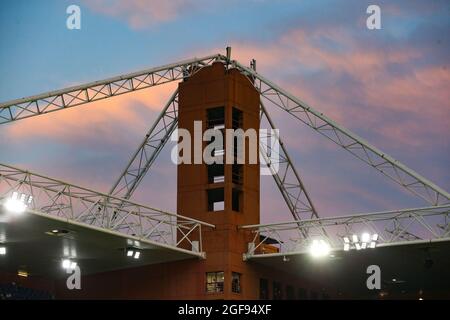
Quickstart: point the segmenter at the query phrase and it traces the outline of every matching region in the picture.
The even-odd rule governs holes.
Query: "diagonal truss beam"
[[[433,205],[445,204],[450,202],[450,194],[444,190],[393,158],[378,149],[347,129],[341,126],[257,73],[252,69],[246,67],[233,60],[232,65],[244,73],[255,79],[255,86],[262,96],[343,148],[410,191]],[[218,54],[198,59],[196,58],[176,63],[95,82],[7,102],[0,104],[0,124],[72,107],[168,82],[186,78],[195,73],[204,66],[209,65],[216,61],[229,62],[228,58]]]
[[[260,139],[260,144],[261,154],[264,160],[267,164],[271,164],[268,159],[278,159],[279,171],[275,170],[273,165],[268,166],[277,185],[289,209],[295,220],[301,220],[305,219],[318,218],[317,212],[300,178],[300,177],[289,156],[285,146],[279,137],[275,137],[279,140],[280,149],[277,155],[268,157],[268,153],[273,152],[268,144],[264,142],[267,139]],[[266,119],[271,129],[276,129],[263,103],[260,102],[261,120]]]
[[[202,227],[213,228],[215,226],[198,220],[153,208],[124,199],[111,196],[89,189],[3,164],[0,164],[0,204],[11,196],[13,192],[23,193],[32,197],[32,202],[28,205],[28,209],[69,221],[75,223],[83,224],[87,226],[117,232],[136,239],[143,239],[150,243],[203,257],[201,239]],[[192,248],[199,248],[196,252],[186,249],[186,243],[192,245]],[[184,235],[182,240],[178,239],[180,234]],[[200,241],[197,246],[193,241]]]
[[[73,107],[146,88],[178,80],[184,79],[192,75],[205,66],[210,65],[221,58],[219,54],[200,58],[196,58],[154,68],[140,71],[72,87],[6,102],[0,104],[0,124],[27,118]]]
[[[428,207],[358,214],[326,218],[255,225],[241,226],[240,228],[255,232],[254,243],[245,258],[265,253],[257,248],[264,246],[264,239],[276,239],[280,245],[280,254],[287,253],[305,253],[313,237],[305,239],[301,238],[293,238],[292,235],[299,229],[306,233],[314,233],[318,238],[326,240],[334,250],[342,250],[344,246],[344,237],[350,237],[355,234],[360,236],[364,231],[379,235],[377,246],[398,245],[412,243],[422,243],[436,241],[450,241],[450,205]]]
[[[148,132],[129,162],[125,169],[122,173],[109,192],[109,194],[120,198],[129,199],[138,186],[142,179],[151,167],[172,133],[177,126],[178,118],[178,88],[172,95],[159,116],[151,128]]]
[[[119,178],[110,190],[109,194],[118,197],[129,199],[152,165],[177,126],[178,120],[178,91],[175,91],[169,100],[162,112],[149,131]],[[278,172],[273,171],[272,175],[283,197],[295,220],[300,219],[318,217],[316,210],[291,160],[283,143],[277,138],[280,141],[281,151],[278,156],[280,168]],[[269,157],[268,155],[271,151],[261,138],[260,143],[261,153],[267,164]],[[266,118],[272,129],[275,129],[274,125],[262,103],[261,105],[261,116]]]
[[[435,184],[369,143],[349,130],[341,126],[329,118],[278,86],[265,78],[251,68],[246,67],[233,60],[232,64],[242,72],[254,79],[254,85],[263,97],[270,101],[319,133],[329,139],[355,156],[416,195],[420,197],[432,205],[437,205],[450,203],[450,194]]]

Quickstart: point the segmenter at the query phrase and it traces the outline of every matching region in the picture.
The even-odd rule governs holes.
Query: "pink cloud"
[[[426,145],[430,142],[443,142],[443,138],[449,134],[450,122],[450,72],[437,66],[415,67],[415,59],[423,58],[425,54],[423,50],[412,48],[393,50],[366,48],[343,32],[339,30],[319,30],[307,34],[302,30],[289,31],[270,45],[257,43],[239,42],[233,44],[233,57],[244,63],[255,57],[260,72],[270,78],[275,78],[280,85],[334,120],[356,131],[361,127],[374,133],[393,140],[406,147],[413,148]],[[321,79],[308,80],[308,76],[295,76],[294,80],[284,80],[283,74],[291,74],[292,67],[321,73]],[[391,65],[401,65],[410,69],[412,74],[394,75],[389,72]],[[342,50],[327,50],[317,44],[323,38],[345,48]],[[350,77],[359,87],[339,83],[342,75]],[[320,85],[325,79],[327,86]],[[428,124],[423,126],[423,120]],[[403,113],[402,119],[398,116]]]
[[[9,139],[18,140],[29,137],[61,140],[66,143],[75,143],[92,139],[92,135],[95,131],[103,136],[101,137],[116,144],[129,142],[126,132],[118,133],[116,125],[127,127],[133,132],[140,131],[143,137],[151,125],[154,118],[146,119],[139,113],[146,109],[150,112],[160,113],[170,96],[176,88],[177,83],[170,83],[164,85],[106,99],[80,106],[19,121],[10,124],[4,130]],[[136,108],[137,104],[145,109]]]
[[[191,0],[172,0],[168,1],[148,0],[133,0],[121,1],[99,0],[92,0],[88,1],[85,1],[85,5],[95,12],[124,20],[134,29],[140,29],[152,26],[172,20],[182,13],[196,8],[200,5],[199,1]]]

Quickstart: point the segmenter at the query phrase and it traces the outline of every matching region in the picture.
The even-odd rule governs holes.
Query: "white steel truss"
[[[0,124],[22,119],[87,103],[177,80],[186,79],[203,67],[219,61],[236,68],[254,80],[254,85],[261,95],[302,122],[340,146],[391,179],[437,208],[450,202],[450,194],[398,161],[378,149],[347,129],[341,126],[262,76],[253,69],[246,67],[235,61],[230,61],[228,57],[218,54],[198,59],[192,59],[173,64],[146,70],[86,84],[0,104]],[[114,203],[119,210],[126,210],[128,203],[123,197],[130,197],[143,177],[166,142],[168,134],[176,127],[177,99],[175,93],[144,141],[117,182],[111,190],[112,195],[104,195],[104,203],[109,204],[109,199],[116,199]],[[279,178],[277,185],[284,187],[283,195],[292,213],[297,197],[291,197],[290,186],[283,182],[283,178]],[[306,201],[301,201],[305,208],[310,207],[310,211],[299,209],[298,212],[316,212],[305,192]],[[283,147],[281,151],[286,154],[287,168],[301,182]],[[115,213],[106,220],[115,225],[121,221]],[[99,214],[89,213],[94,221],[98,221]],[[304,191],[302,184],[298,183],[295,188],[301,187]],[[298,225],[298,221],[294,221],[294,225]]]
[[[264,160],[268,166],[277,185],[291,213],[295,220],[318,218],[317,212],[304,186],[296,169],[293,164],[283,143],[278,135],[277,137],[280,147],[278,153],[274,157],[272,153],[277,151],[270,147],[270,144],[266,143],[267,139],[260,139],[260,152]],[[276,129],[263,103],[261,101],[260,108],[261,123],[265,119],[270,126],[271,129]],[[275,170],[273,164],[269,159],[278,159],[278,170]]]
[[[128,200],[152,165],[177,126],[178,118],[178,90],[176,90],[171,97],[155,122],[141,143],[124,170],[109,192],[111,195],[127,199]]]
[[[177,126],[178,118],[178,91],[176,90],[149,131],[117,181],[112,188],[109,194],[127,199],[130,197],[152,165]],[[266,163],[269,163],[269,158],[274,158],[279,159],[278,165],[280,166],[279,172],[274,171],[273,166],[269,166],[273,177],[294,219],[293,220],[317,217],[319,217],[304,186],[280,138],[276,137],[279,141],[281,150],[277,156],[271,157],[268,155],[273,151],[267,143],[265,143],[266,139],[260,139],[260,152]],[[261,118],[265,118],[273,130],[275,128],[273,123],[263,105],[261,103]]]
[[[314,109],[302,101],[262,76],[253,69],[246,67],[235,61],[230,63],[242,72],[246,74],[254,79],[254,85],[263,97],[270,101],[316,131],[334,142],[358,158],[393,180],[411,192],[422,198],[432,205],[436,205],[445,204],[450,202],[450,194],[444,190],[395,159],[375,147],[349,130],[339,125],[322,113]]]
[[[269,255],[275,253],[266,253],[265,246],[273,246],[276,239],[277,255],[305,253],[314,239],[321,239],[326,241],[333,250],[342,250],[344,246],[344,237],[352,238],[352,234],[360,235],[365,232],[378,235],[378,246],[385,246],[409,243],[421,243],[437,241],[450,241],[450,205],[436,206],[380,212],[357,214],[344,216],[267,224],[242,226],[239,228],[250,230],[254,233],[253,243],[244,257],[248,259],[254,256]],[[305,239],[298,236],[298,228],[306,233],[315,235]]]
[[[154,68],[140,71],[89,83],[15,100],[10,101],[0,104],[0,124],[35,116],[47,113],[65,109],[123,94],[186,78],[194,74],[203,67],[211,64],[222,57],[219,55],[212,55],[201,58],[196,58]]]
[[[186,252],[200,257],[204,257],[202,250],[201,236],[202,228],[214,228],[214,225],[139,204],[125,199],[112,196],[20,169],[0,163],[0,204],[11,196],[13,192],[22,193],[32,197],[32,202],[28,205],[29,209],[60,218],[73,222],[117,232],[133,238],[142,239],[159,246]],[[186,249],[186,244],[190,248],[193,250]],[[198,244],[193,242],[198,240]]]

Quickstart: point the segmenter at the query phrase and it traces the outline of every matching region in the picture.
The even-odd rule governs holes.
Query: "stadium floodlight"
[[[368,243],[370,241],[370,237],[371,238],[369,233],[363,233],[361,237],[361,240],[363,244],[366,243]]]
[[[314,257],[323,257],[329,255],[331,248],[330,250],[330,245],[325,241],[323,239],[317,240],[318,239],[314,240],[313,241],[310,247],[310,254]]]
[[[140,250],[135,249],[135,248],[130,247],[126,249],[126,255],[127,257],[131,257],[135,259],[139,259],[141,254]]]
[[[27,275],[29,275],[27,271],[23,270],[18,270],[17,275],[21,277],[25,277],[25,278],[29,276]]]
[[[72,261],[69,259],[64,259],[62,262],[62,267],[67,270],[72,270],[76,268],[77,264],[76,262]]]
[[[64,259],[62,263],[62,267],[65,269],[71,268],[70,267],[70,260],[66,259]]]
[[[33,198],[32,196],[28,196],[24,193],[20,194],[17,192],[13,192],[11,197],[4,203],[4,207],[9,211],[15,213],[22,213],[25,211],[29,204],[31,204]]]
[[[0,255],[6,255],[6,247],[0,247]]]

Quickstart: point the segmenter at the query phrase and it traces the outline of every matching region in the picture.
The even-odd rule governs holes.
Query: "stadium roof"
[[[77,261],[83,275],[152,264],[194,258],[199,259],[194,253],[190,254],[187,250],[166,247],[145,240],[137,239],[123,235],[118,232],[110,231],[75,223],[35,211],[29,210],[19,215],[13,215],[0,206],[0,246],[6,246],[7,251],[5,255],[0,256],[0,268],[6,272],[16,273],[20,270],[27,271],[30,276],[42,276],[52,278],[66,277],[67,275],[61,265],[64,257]],[[141,250],[141,257],[137,259],[126,257],[126,247],[134,247]]]

